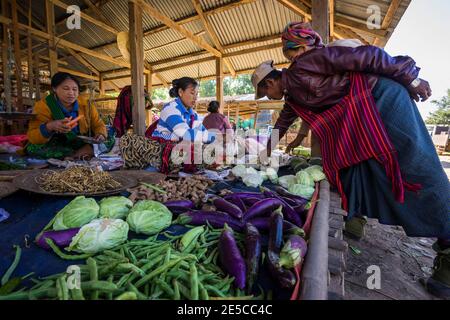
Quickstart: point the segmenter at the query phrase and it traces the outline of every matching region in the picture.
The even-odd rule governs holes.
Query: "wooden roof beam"
[[[238,0],[231,3],[212,9],[204,11],[204,15],[208,16],[230,10],[239,6],[256,2],[258,0]],[[164,31],[170,29],[170,27],[165,25],[150,29],[144,32],[144,38],[150,35]],[[188,23],[200,19],[198,15],[194,15],[189,17],[173,21],[180,25]],[[112,47],[116,46],[116,42],[115,41],[97,46],[90,48],[93,50],[103,50]]]
[[[97,76],[100,76],[100,72],[91,64],[77,52],[70,48],[66,48],[66,49],[69,53],[72,56],[79,62],[87,68],[94,74]]]
[[[155,19],[160,21],[172,29],[180,33],[194,42],[198,46],[206,50],[212,54],[217,57],[222,57],[222,53],[211,46],[205,41],[199,37],[196,37],[193,33],[182,27],[177,23],[168,17],[162,14],[156,9],[152,6],[142,0],[133,0],[138,4],[139,4],[143,11]]]
[[[114,28],[102,22],[97,19],[90,16],[83,12],[80,12],[81,18],[94,24],[116,35],[117,35],[118,31]],[[70,6],[58,0],[50,0],[54,5],[66,10]]]
[[[311,8],[306,7],[305,5],[301,4],[295,5],[292,1],[288,0],[277,0],[278,2],[287,8],[291,10],[297,14],[305,18],[306,22],[311,21]]]
[[[400,0],[392,0],[387,11],[382,23],[381,28],[386,30],[389,28],[402,1]],[[382,44],[382,39],[378,37],[375,37],[373,44],[373,45],[378,46]]]
[[[192,3],[199,17],[203,24],[203,25],[209,36],[218,50],[223,54],[224,54],[224,49],[221,44],[217,35],[210,24],[207,20],[206,16],[205,16],[199,0],[192,0]],[[236,75],[236,73],[232,64],[230,60],[226,58],[223,61],[234,78]]]
[[[102,0],[104,1],[99,1],[95,4],[94,4],[99,10],[101,7],[101,6],[105,5],[109,2],[113,1],[115,0]],[[67,17],[65,17],[55,23],[56,28],[57,27],[61,26],[61,25],[66,23]],[[80,8],[82,13],[85,13],[91,11],[91,9],[90,7],[86,7],[84,8]]]
[[[58,71],[68,73],[78,77],[84,78],[96,81],[99,81],[99,77],[90,75],[74,70],[66,68],[60,67],[58,67]]]
[[[356,21],[339,14],[336,14],[335,19],[335,25],[347,28],[350,28],[369,35],[382,38],[386,36],[388,30],[384,29],[372,29],[372,30],[368,28],[366,23],[358,22]]]

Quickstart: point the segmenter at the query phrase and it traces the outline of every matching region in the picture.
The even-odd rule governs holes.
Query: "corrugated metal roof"
[[[236,2],[235,0],[200,0],[202,8],[207,14],[207,18],[223,47],[229,45],[280,34],[288,22],[302,19],[301,17],[275,0],[257,0],[215,13],[207,12]],[[195,64],[196,61],[212,56],[190,40],[178,41],[185,37],[174,30],[167,28],[160,22],[143,12],[143,30],[147,31],[157,28],[164,27],[162,31],[152,33],[144,38],[144,51],[164,45],[166,46],[146,52],[145,58],[156,70],[192,61],[191,65],[164,71],[161,76],[168,81],[181,76],[206,77],[215,75],[215,60]],[[114,45],[115,35],[89,22],[82,21],[82,30],[72,31],[63,38],[88,48],[96,47],[109,43],[114,44],[98,51],[121,60],[120,50]],[[345,18],[364,23],[368,17],[367,6],[377,4],[384,19],[392,0],[335,0],[335,16],[345,16]],[[232,56],[230,60],[236,71],[251,69],[264,60],[272,59],[277,63],[287,63],[278,47],[266,50],[250,52],[240,56]],[[196,12],[190,0],[144,0],[165,15],[176,21],[196,16]],[[109,0],[100,9],[108,24],[120,31],[128,31],[128,0]],[[409,4],[411,0],[402,0],[384,39],[380,39],[379,45],[385,45]],[[83,54],[83,56],[101,72],[122,68],[115,64]],[[35,18],[40,18],[45,25],[45,11],[44,0],[33,0],[32,4]],[[199,18],[180,24],[192,33],[199,33],[205,29]],[[257,48],[265,44],[278,43],[278,39],[227,49],[226,53],[234,52],[250,48]],[[374,43],[375,36],[352,29],[357,35],[370,43]],[[55,9],[56,20],[59,20],[66,15],[63,9]],[[70,3],[86,8],[84,0],[70,0]],[[78,71],[87,69],[74,60],[73,68]],[[129,78],[113,82],[120,87],[129,82]],[[206,33],[201,37],[213,47],[213,42]],[[28,0],[17,0],[24,7],[28,7]],[[56,31],[63,32],[66,26],[62,25]],[[162,83],[154,77],[153,84]],[[95,17],[94,13],[88,11],[91,16]],[[61,0],[68,4],[69,0]],[[129,71],[121,74],[129,75]]]

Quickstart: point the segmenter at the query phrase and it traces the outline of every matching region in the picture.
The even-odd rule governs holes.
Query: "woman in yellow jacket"
[[[80,85],[77,79],[68,73],[58,72],[52,77],[51,82],[52,92],[45,98],[37,102],[34,107],[33,112],[37,115],[35,119],[31,120],[29,126],[27,134],[29,142],[26,149],[29,155],[44,158],[91,158],[93,154],[93,149],[91,145],[85,143],[76,137],[80,135],[85,136],[91,135],[99,142],[105,141],[107,137],[107,130],[96,109],[92,104],[90,107],[87,100],[79,98]]]

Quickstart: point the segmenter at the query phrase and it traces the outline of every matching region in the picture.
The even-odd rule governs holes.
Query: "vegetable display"
[[[32,279],[33,285],[27,288],[21,288],[14,292],[9,291],[5,294],[0,295],[0,300],[49,299],[66,300],[124,300],[187,299],[194,300],[263,299],[268,297],[260,290],[259,296],[245,295],[244,291],[234,286],[235,279],[226,274],[218,265],[219,261],[219,251],[217,246],[224,231],[207,227],[188,230],[190,239],[187,243],[190,248],[189,252],[179,250],[181,241],[188,240],[186,235],[174,236],[166,233],[145,239],[132,239],[111,250],[105,250],[101,253],[88,258],[84,264],[77,265],[80,271],[79,286],[68,286],[68,279],[66,271],[39,279]],[[234,234],[236,242],[243,242],[243,236],[239,234]],[[166,236],[167,240],[157,240],[161,235]]]
[[[225,224],[224,229],[221,234],[218,246],[220,261],[227,273],[234,277],[234,282],[235,286],[241,289],[244,289],[246,284],[246,265],[243,257],[242,256],[235,239],[234,236],[233,230],[229,228],[227,224]]]
[[[121,187],[121,184],[117,181],[108,173],[104,171],[95,170],[88,167],[78,166],[74,166],[63,170],[57,171],[48,170],[36,178],[36,182],[42,190],[53,193],[66,193],[70,192],[85,193],[90,193],[114,190]]]

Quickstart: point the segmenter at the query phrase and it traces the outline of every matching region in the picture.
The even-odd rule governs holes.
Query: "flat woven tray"
[[[110,195],[117,194],[129,188],[135,187],[138,183],[136,178],[128,176],[126,171],[119,171],[109,172],[113,178],[121,184],[121,187],[111,190],[99,192],[86,192],[74,193],[70,192],[66,193],[54,193],[48,192],[40,188],[40,187],[36,182],[36,178],[48,170],[34,170],[32,171],[21,175],[14,178],[13,183],[16,187],[24,190],[36,193],[55,196],[78,196],[82,195],[87,196],[106,196]]]

